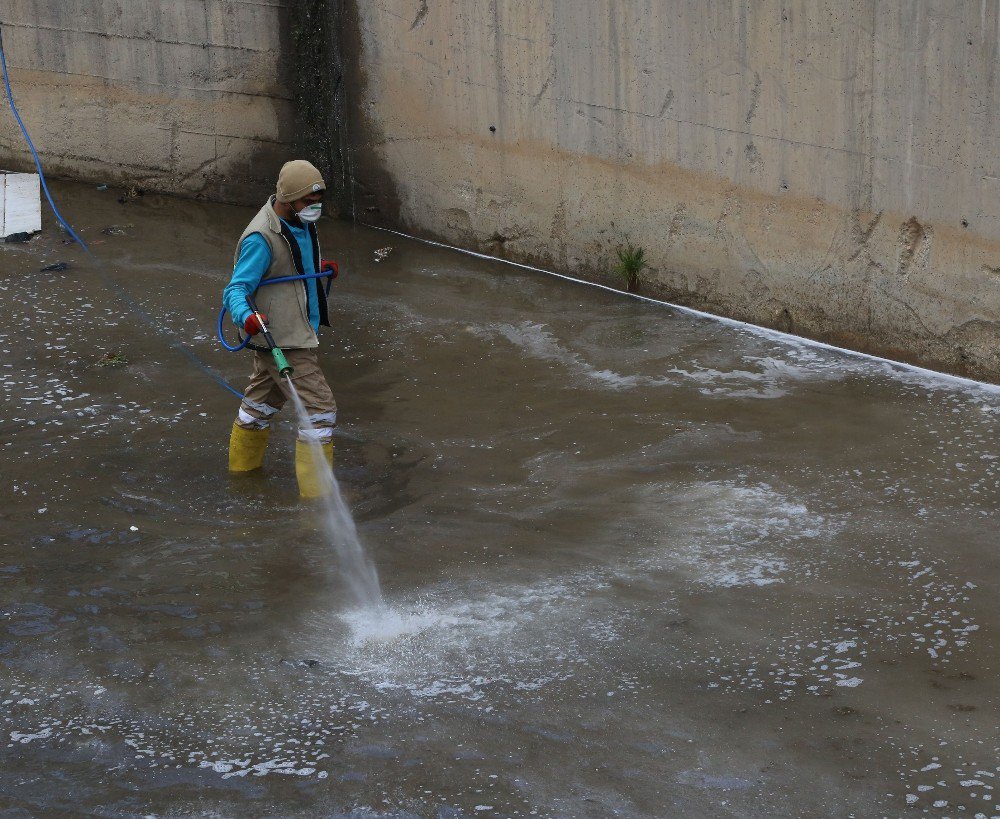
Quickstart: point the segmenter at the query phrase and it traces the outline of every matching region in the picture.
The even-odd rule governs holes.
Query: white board
[[[41,211],[39,178],[37,174],[0,172],[0,239],[16,233],[33,233],[41,230]]]

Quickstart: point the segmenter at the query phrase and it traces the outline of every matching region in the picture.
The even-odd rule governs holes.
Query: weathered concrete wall
[[[277,170],[287,158],[295,134],[293,96],[289,88],[285,40],[289,35],[287,3],[280,0],[172,0],[163,3],[138,0],[3,0],[0,17],[17,103],[51,174],[99,180],[230,201],[255,200],[273,187]],[[0,111],[0,162],[27,170],[31,158],[5,103]]]
[[[496,254],[590,277],[606,277],[616,247],[627,238],[646,249],[652,262],[650,289],[668,298],[735,317],[980,378],[1000,380],[1000,5],[996,1],[910,0],[509,0],[358,0],[350,6],[345,49],[353,98],[353,207],[358,216]]]

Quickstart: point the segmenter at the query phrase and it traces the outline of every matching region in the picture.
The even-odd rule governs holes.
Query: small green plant
[[[96,362],[97,366],[107,368],[120,368],[125,366],[129,363],[127,358],[123,354],[116,352],[107,352]]]
[[[629,242],[623,247],[618,248],[617,252],[618,260],[615,270],[623,281],[626,289],[630,292],[637,290],[642,280],[642,272],[649,267],[645,259],[645,250],[641,247],[634,246]]]

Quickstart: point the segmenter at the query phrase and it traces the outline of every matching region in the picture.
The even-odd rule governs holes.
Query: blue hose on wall
[[[6,95],[12,112],[30,150],[37,170],[42,188],[53,212],[60,224],[74,240],[90,255],[90,249],[62,216],[55,203],[48,188],[42,166],[38,154],[16,106],[11,88],[3,43],[2,26],[0,26],[0,68],[2,72]]]
[[[59,223],[72,238],[77,243],[82,247],[89,256],[94,257],[90,249],[61,215],[49,191],[39,156],[16,106],[11,87],[3,44],[2,27],[0,25],[0,64],[7,98],[12,112],[30,150],[38,173],[42,189]],[[176,339],[168,337],[167,342],[226,390],[242,399],[244,395],[232,386],[194,353]],[[106,276],[101,276],[104,281],[137,316],[161,335],[165,332],[142,307],[119,285]]]

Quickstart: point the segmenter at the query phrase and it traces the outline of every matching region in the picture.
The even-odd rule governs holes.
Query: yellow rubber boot
[[[312,499],[320,497],[325,491],[326,482],[324,476],[318,473],[311,445],[298,439],[296,443],[295,462],[296,475],[301,499]],[[333,464],[333,445],[332,441],[321,446],[324,459],[331,469]]]
[[[269,428],[257,430],[244,428],[234,423],[231,434],[229,453],[229,469],[231,473],[243,473],[258,469],[262,466],[265,452],[270,432]]]

